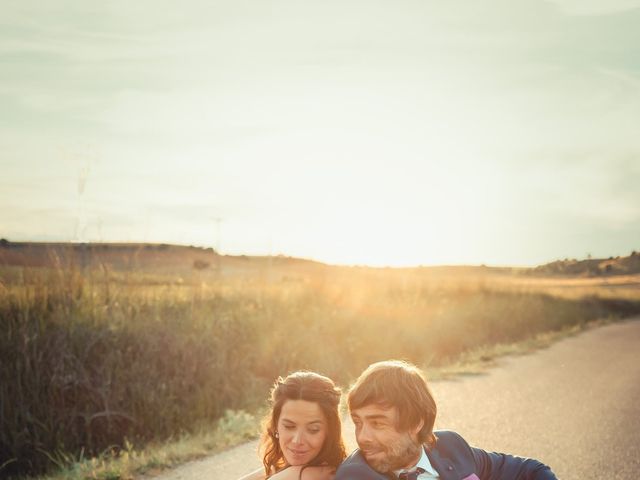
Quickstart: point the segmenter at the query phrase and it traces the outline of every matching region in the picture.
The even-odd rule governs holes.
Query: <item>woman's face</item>
[[[327,421],[318,403],[304,400],[286,400],[282,407],[277,426],[279,444],[287,464],[291,466],[302,465],[309,463],[318,455],[321,450],[328,433]]]

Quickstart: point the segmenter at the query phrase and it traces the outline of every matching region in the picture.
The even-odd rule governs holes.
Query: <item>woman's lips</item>
[[[300,457],[305,455],[309,452],[305,450],[297,450],[289,449],[289,452],[293,454],[295,456]]]

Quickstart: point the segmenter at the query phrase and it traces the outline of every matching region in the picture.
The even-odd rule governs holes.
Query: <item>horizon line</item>
[[[194,244],[164,242],[160,241],[92,241],[70,240],[10,240],[5,237],[0,237],[3,246],[13,244],[29,244],[57,246],[72,245],[106,245],[127,247],[128,246],[163,246],[209,250],[222,257],[284,258],[317,263],[329,266],[360,268],[387,268],[402,269],[425,268],[454,268],[458,267],[527,269],[533,268],[555,262],[568,260],[579,261],[606,259],[612,257],[574,258],[556,259],[536,264],[492,264],[484,262],[462,263],[421,263],[398,265],[375,263],[330,262],[317,258],[291,255],[283,252],[277,253],[226,253],[218,252],[214,247]]]

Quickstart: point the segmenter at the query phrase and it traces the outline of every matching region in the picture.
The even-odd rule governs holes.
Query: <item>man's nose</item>
[[[356,440],[359,445],[368,443],[371,439],[370,430],[366,425],[363,425],[359,427],[361,428],[356,429]]]

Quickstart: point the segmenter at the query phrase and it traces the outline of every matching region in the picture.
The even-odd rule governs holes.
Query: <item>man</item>
[[[350,390],[348,396],[348,405],[356,430],[356,438],[359,448],[346,459],[338,469],[335,480],[384,480],[388,479],[415,480],[439,479],[444,480],[557,480],[555,476],[547,466],[535,460],[497,453],[491,453],[472,447],[457,433],[450,431],[433,431],[437,408],[424,376],[418,368],[406,362],[392,360],[371,364],[360,376]]]

